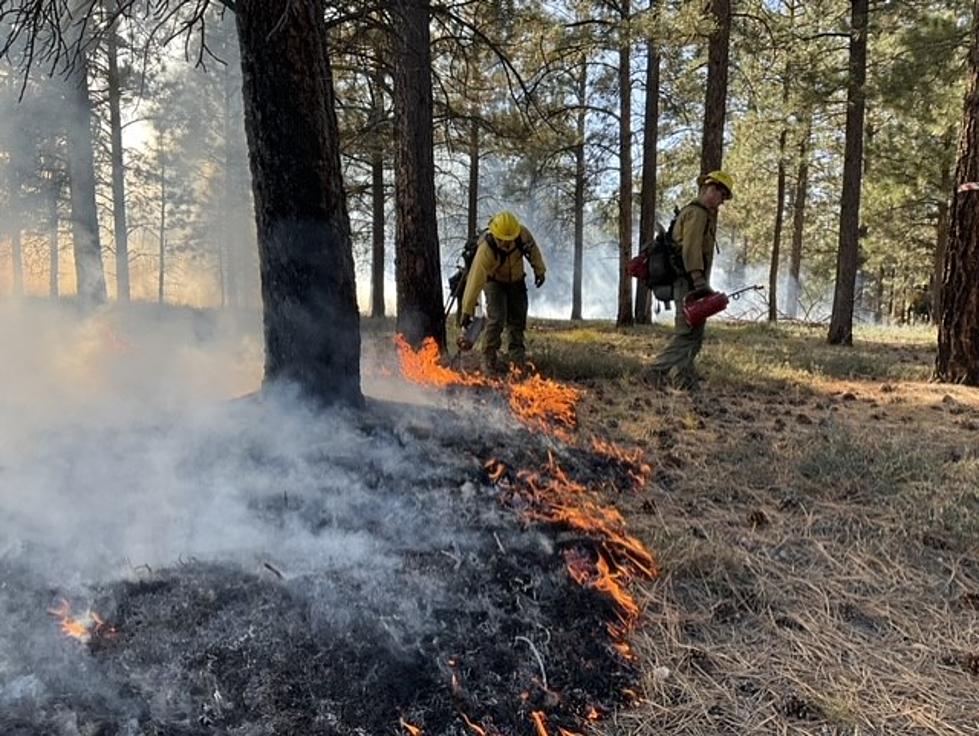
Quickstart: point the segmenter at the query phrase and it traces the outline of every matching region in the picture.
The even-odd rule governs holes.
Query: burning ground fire
[[[486,460],[484,469],[490,482],[502,490],[504,500],[527,520],[579,531],[594,542],[592,550],[576,547],[565,549],[563,554],[569,575],[579,585],[596,591],[613,602],[618,620],[606,623],[613,647],[624,660],[634,660],[635,656],[625,637],[641,617],[641,607],[628,589],[628,583],[638,578],[653,579],[658,573],[654,557],[639,539],[627,533],[625,520],[616,509],[602,503],[598,492],[571,478],[551,451],[539,470],[520,469],[515,471],[499,458]],[[472,376],[452,370],[440,364],[437,346],[429,339],[417,353],[400,336],[396,338],[403,377],[413,382],[437,388],[452,386],[488,387],[506,395],[510,410],[528,429],[552,435],[568,445],[574,445],[577,425],[576,407],[582,395],[579,390],[533,373],[527,375],[514,369],[506,379],[496,380],[477,375]],[[635,490],[644,489],[652,473],[640,449],[625,450],[610,442],[596,437],[591,440],[591,451],[624,469]],[[533,711],[532,720],[537,736],[551,736],[543,711]],[[479,736],[487,733],[464,716],[471,731]],[[587,719],[596,721],[601,715],[592,708]],[[565,729],[558,729],[559,736],[576,736]]]
[[[93,637],[112,637],[116,632],[111,626],[107,626],[105,621],[95,612],[90,610],[80,617],[76,618],[71,615],[72,611],[71,604],[63,598],[57,607],[48,609],[48,614],[58,620],[60,629],[64,635],[78,640],[83,643],[89,643]]]

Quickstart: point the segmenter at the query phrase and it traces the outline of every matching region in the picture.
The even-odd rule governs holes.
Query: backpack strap
[[[483,230],[483,236],[493,252],[497,257],[501,264],[505,261],[512,251],[508,251],[499,246],[494,236],[487,230]],[[522,256],[530,260],[530,244],[525,242],[521,234],[516,240],[516,247],[521,251]]]

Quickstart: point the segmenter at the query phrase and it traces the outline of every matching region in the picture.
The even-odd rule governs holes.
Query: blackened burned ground
[[[58,677],[46,676],[31,695],[6,694],[0,681],[0,732],[7,736],[32,734],[202,736],[206,734],[396,734],[401,719],[432,735],[471,734],[462,714],[494,734],[535,734],[531,712],[543,710],[552,728],[578,729],[592,707],[602,711],[618,703],[636,674],[613,650],[605,624],[616,616],[608,599],[569,580],[561,552],[570,546],[591,550],[594,541],[565,530],[529,527],[502,505],[480,469],[486,453],[529,464],[546,460],[546,452],[533,453],[531,435],[514,429],[471,438],[460,432],[458,418],[432,416],[428,422],[392,417],[393,430],[380,421],[363,430],[406,447],[441,470],[442,482],[413,483],[411,478],[395,478],[368,460],[359,469],[371,479],[370,506],[390,503],[419,529],[452,521],[468,532],[465,546],[403,545],[393,564],[390,590],[380,593],[361,577],[333,568],[293,575],[262,564],[247,572],[239,565],[195,561],[144,574],[142,580],[99,585],[93,604],[117,630],[86,645],[72,640],[56,641],[70,662]],[[321,498],[290,499],[288,494],[255,503],[254,512],[281,524],[297,523],[315,534],[328,535],[339,521],[330,513],[332,488]],[[370,535],[393,535],[384,514],[364,514]],[[607,467],[577,450],[564,458],[572,469]],[[47,600],[23,585],[41,620]],[[52,640],[61,636],[48,621]]]

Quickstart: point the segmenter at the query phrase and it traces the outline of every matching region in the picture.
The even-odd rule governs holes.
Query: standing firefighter
[[[683,313],[684,299],[689,295],[692,300],[713,293],[708,282],[716,241],[717,212],[721,204],[732,197],[733,179],[727,172],[716,170],[698,177],[699,196],[683,208],[677,216],[672,235],[677,267],[677,277],[673,285],[673,295],[676,305],[675,329],[670,341],[651,366],[648,378],[655,385],[671,384],[683,388],[693,388],[699,380],[693,363],[702,346],[704,335],[704,323],[692,328]]]
[[[520,365],[525,361],[525,334],[528,306],[523,259],[528,259],[534,272],[536,288],[540,288],[544,282],[546,267],[540,251],[532,235],[511,211],[502,211],[491,218],[488,229],[480,234],[477,249],[470,268],[462,301],[462,326],[467,328],[472,321],[480,292],[485,291],[487,320],[483,336],[483,370],[488,373],[499,373],[501,368],[496,355],[502,344],[501,335],[505,325],[508,333],[508,361]]]

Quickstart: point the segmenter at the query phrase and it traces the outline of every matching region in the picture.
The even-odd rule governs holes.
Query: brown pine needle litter
[[[595,734],[826,734],[979,734],[979,390],[928,383],[935,335],[928,330],[862,330],[852,350],[826,346],[823,328],[713,325],[701,364],[707,380],[697,394],[649,389],[638,378],[669,332],[662,326],[618,330],[594,323],[583,327],[551,323],[536,325],[534,346],[541,371],[575,381],[587,391],[579,412],[581,430],[646,450],[653,475],[645,490],[615,500],[631,527],[659,559],[662,577],[633,591],[645,612],[630,641],[644,671],[644,689],[637,704],[594,724]]]

